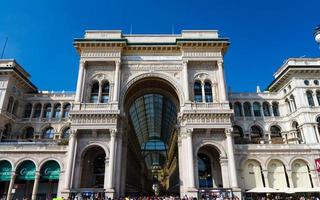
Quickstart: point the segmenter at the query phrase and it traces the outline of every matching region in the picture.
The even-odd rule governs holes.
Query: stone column
[[[127,159],[122,157],[122,132],[123,134],[122,130],[121,133],[119,135],[117,145],[116,164],[116,182],[115,191],[117,196],[120,197],[121,179],[121,174],[123,162],[123,159]]]
[[[34,106],[35,108],[35,104],[32,104],[31,113],[29,119],[29,121],[31,121],[33,117],[35,109]]]
[[[45,104],[41,104],[41,110],[39,120],[40,122],[43,116],[44,108]]]
[[[204,84],[206,83],[202,82],[201,82],[202,96],[202,102],[205,103],[206,102],[205,95],[205,91]]]
[[[114,128],[113,130],[110,130],[110,141],[109,145],[110,153],[109,160],[108,177],[108,181],[107,181],[105,190],[108,197],[113,199],[114,197],[114,167],[116,156],[115,157],[116,140],[115,141],[117,132]]]
[[[72,186],[71,182],[72,182],[72,173],[74,165],[73,166],[75,156],[75,152],[77,141],[77,132],[76,130],[72,130],[69,138],[68,153],[68,157],[66,169],[65,176],[65,189],[69,190]]]
[[[103,87],[101,82],[99,82],[99,86],[98,95],[98,103],[101,103],[102,91],[102,87]]]
[[[187,129],[186,132],[186,145],[188,161],[188,169],[189,185],[188,183],[189,188],[195,188],[194,171],[194,166],[193,153],[192,136],[192,129]]]
[[[232,133],[232,129],[230,127],[229,129],[225,129],[227,145],[228,153],[228,162],[230,178],[231,184],[229,185],[233,188],[238,188],[237,176],[236,169],[234,154],[233,141]]]
[[[319,144],[320,140],[320,137],[317,123],[314,127],[314,128],[316,135],[317,141]]]
[[[11,175],[11,177],[8,190],[7,195],[7,200],[11,200],[12,198],[12,191],[16,177],[16,176],[15,172],[12,172]]]
[[[229,173],[225,173],[228,172],[228,158],[222,157],[220,157],[220,164],[221,172],[222,180],[223,188],[228,188],[230,187],[229,180]]]
[[[215,84],[214,85],[212,82],[211,87],[212,92],[211,90],[212,94],[212,102],[216,102],[216,98],[215,89]]]
[[[188,62],[189,61],[185,60],[183,62],[183,67],[182,71],[183,77],[184,89],[185,99],[186,103],[188,101],[190,101],[189,94],[189,88],[188,73],[187,66]]]
[[[35,200],[37,199],[37,195],[39,183],[40,176],[40,172],[37,171],[35,175],[35,178],[33,186],[32,196],[31,200]]]
[[[78,76],[77,85],[75,98],[75,102],[80,102],[81,98],[81,91],[83,90],[82,86],[84,71],[85,65],[85,61],[81,60],[80,59],[79,68]]]
[[[113,96],[113,101],[116,102],[118,101],[119,91],[119,87],[120,83],[119,85],[120,73],[121,73],[120,70],[121,70],[120,67],[121,63],[120,60],[116,60],[118,61],[115,61],[115,72],[114,81]]]
[[[220,96],[220,101],[222,102],[226,101],[226,93],[225,82],[224,75],[223,62],[222,60],[218,60],[217,62],[218,68],[218,74],[219,80],[220,80],[218,84],[219,84]]]

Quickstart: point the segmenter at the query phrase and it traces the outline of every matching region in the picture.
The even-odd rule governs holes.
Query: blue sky
[[[0,41],[1,51],[6,37],[9,37],[4,58],[15,58],[32,76],[32,80],[40,90],[64,90],[71,91],[75,90],[79,59],[72,44],[73,38],[82,37],[85,29],[122,29],[125,33],[129,33],[131,23],[133,28],[133,33],[171,33],[173,25],[175,33],[179,33],[183,29],[218,29],[221,37],[229,37],[232,42],[225,58],[227,85],[232,87],[232,91],[254,91],[258,84],[263,89],[272,81],[275,70],[289,57],[320,57],[320,51],[312,36],[315,25],[320,24],[320,0],[270,0],[266,1],[246,0],[199,0],[195,1],[187,0],[182,1],[168,0],[135,0],[127,1],[101,0],[79,1],[57,0],[52,1],[46,0],[34,0],[26,1],[2,0],[0,6]]]

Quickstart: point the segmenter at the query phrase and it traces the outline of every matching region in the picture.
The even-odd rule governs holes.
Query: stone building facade
[[[276,190],[280,193],[289,189],[294,192],[305,191],[312,192],[318,190],[320,185],[315,162],[320,152],[319,126],[320,122],[320,89],[319,85],[320,59],[289,59],[275,74],[275,78],[266,91],[253,93],[226,93],[224,70],[224,56],[229,44],[228,38],[220,38],[217,31],[184,31],[177,35],[126,35],[118,31],[86,31],[84,38],[74,39],[74,45],[80,58],[76,92],[57,92],[39,91],[29,79],[29,74],[14,60],[0,60],[0,195],[9,199],[27,196],[32,199],[43,199],[47,197],[76,195],[88,198],[93,195],[97,197],[107,196],[113,198],[127,195],[161,193],[196,196],[211,192],[240,197],[248,191]]]

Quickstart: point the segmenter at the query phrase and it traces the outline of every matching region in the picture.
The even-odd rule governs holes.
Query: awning
[[[275,189],[267,187],[262,187],[264,188],[260,187],[256,187],[258,188],[254,188],[252,189],[247,191],[247,193],[279,193],[279,191]]]
[[[309,193],[307,192],[314,193],[320,193],[320,187],[315,187],[313,188],[294,188],[295,192],[300,193]]]
[[[1,161],[0,164],[0,181],[10,181],[11,177],[12,166],[11,166],[10,162],[6,161]]]
[[[41,179],[46,180],[59,180],[60,172],[60,168],[59,164],[55,161],[49,161],[45,163],[41,169],[40,172]]]
[[[22,163],[19,167],[17,171],[17,178],[20,180],[34,180],[35,176],[35,173],[36,171],[34,163],[31,161],[26,161]]]

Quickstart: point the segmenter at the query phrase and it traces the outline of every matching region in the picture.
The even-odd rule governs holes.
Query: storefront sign
[[[0,181],[10,181],[11,177],[11,174],[12,168],[10,163],[6,161],[2,162],[0,164]]]
[[[60,167],[58,163],[54,162],[49,162],[47,163],[42,167],[41,172],[41,179],[52,180],[59,180],[60,171]]]
[[[24,163],[19,167],[18,172],[18,179],[23,180],[34,180],[35,176],[35,165],[31,162],[26,162]]]
[[[320,173],[320,158],[318,159],[316,159],[315,162],[317,171]]]

